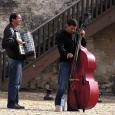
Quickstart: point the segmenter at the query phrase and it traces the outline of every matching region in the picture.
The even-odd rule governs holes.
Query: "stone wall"
[[[8,19],[10,14],[12,13],[10,12],[18,12],[22,14],[23,18],[23,29],[32,30],[37,27],[42,23],[49,19],[64,9],[69,5],[75,1],[77,0],[0,0],[0,35],[2,38],[3,32],[3,30],[8,23]]]
[[[115,31],[114,33],[115,28],[115,24],[113,24],[103,30],[99,32],[94,35],[93,36],[93,37],[88,40],[88,49],[94,53],[96,57],[96,62],[97,66],[96,68],[95,77],[99,82],[99,84],[102,90],[103,93],[104,91],[110,93],[108,92],[112,92],[113,82],[114,84],[115,78],[115,52],[114,54],[115,48]]]

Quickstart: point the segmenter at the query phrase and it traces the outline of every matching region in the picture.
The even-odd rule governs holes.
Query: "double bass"
[[[85,47],[81,46],[81,40],[79,36],[79,41],[77,45],[76,44],[76,49],[75,53],[74,58],[71,65],[71,73],[69,83],[67,97],[67,110],[70,111],[79,111],[79,109],[82,109],[84,112],[86,109],[90,109],[93,108],[96,104],[98,100],[99,96],[99,90],[98,83],[94,78],[94,72],[96,68],[96,60],[94,55],[89,51]]]

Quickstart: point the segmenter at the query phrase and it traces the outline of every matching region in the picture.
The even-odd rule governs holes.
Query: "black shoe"
[[[7,108],[14,109],[25,109],[25,107],[23,106],[18,105],[20,104],[16,104],[12,106],[7,106]]]
[[[50,95],[46,95],[45,97],[44,95],[44,100],[54,100],[54,98]]]
[[[79,112],[79,109],[75,108],[67,108],[67,111],[75,111]]]

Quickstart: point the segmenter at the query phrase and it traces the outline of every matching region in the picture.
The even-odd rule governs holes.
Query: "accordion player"
[[[16,38],[25,42],[25,44],[19,44],[19,51],[20,55],[25,55],[26,57],[30,57],[31,56],[35,58],[36,58],[36,55],[34,42],[33,38],[30,32],[28,31],[29,32],[24,32],[20,34],[19,32],[16,32]]]

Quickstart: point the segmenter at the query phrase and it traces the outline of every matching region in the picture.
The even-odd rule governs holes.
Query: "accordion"
[[[36,57],[36,55],[34,42],[33,38],[30,32],[24,32],[20,34],[19,32],[16,32],[16,38],[25,42],[24,46],[23,44],[19,44],[19,51],[20,55],[33,56],[35,59]]]

